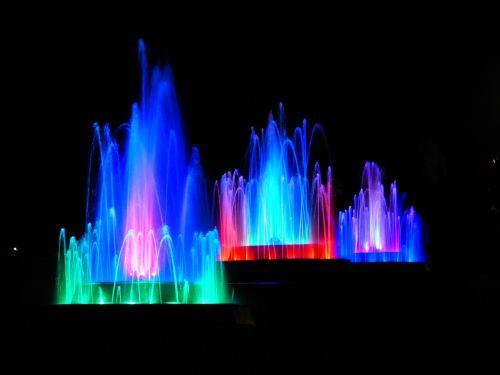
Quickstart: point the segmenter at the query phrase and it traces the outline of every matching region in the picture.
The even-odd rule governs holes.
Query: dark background
[[[137,40],[145,39],[151,62],[168,63],[172,66],[188,142],[200,148],[204,167],[212,183],[226,171],[243,167],[251,126],[264,127],[270,110],[276,113],[279,102],[284,102],[289,132],[306,117],[310,127],[318,121],[325,129],[332,156],[336,208],[346,209],[359,189],[364,160],[375,160],[385,171],[387,185],[394,179],[427,224],[429,259],[437,266],[496,270],[499,265],[499,173],[492,160],[500,156],[500,20],[487,15],[403,11],[396,15],[390,11],[365,12],[321,9],[297,10],[296,14],[266,10],[194,9],[188,12],[132,9],[121,11],[26,9],[20,12],[2,12],[1,138],[2,216],[1,252],[10,252],[16,246],[22,253],[53,260],[56,253],[59,230],[63,227],[78,237],[83,233],[87,169],[93,122],[110,123],[113,128],[129,119],[132,102],[139,99],[140,75],[137,56]],[[319,160],[324,171],[329,160]]]

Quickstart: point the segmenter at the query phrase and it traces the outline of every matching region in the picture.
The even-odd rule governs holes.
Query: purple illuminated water
[[[391,183],[386,197],[381,170],[374,162],[365,162],[362,178],[362,187],[358,195],[354,195],[354,205],[346,210],[339,213],[338,244],[340,257],[354,261],[369,261],[420,262],[425,261],[423,248],[422,229],[422,222],[413,207],[403,209],[404,204],[403,199],[398,193],[396,182]]]

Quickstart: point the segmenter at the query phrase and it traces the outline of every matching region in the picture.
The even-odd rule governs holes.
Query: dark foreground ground
[[[496,273],[462,269],[442,270],[420,264],[352,264],[341,261],[293,261],[234,263],[227,264],[226,268],[233,304],[215,305],[54,306],[49,304],[52,292],[51,277],[53,270],[51,263],[35,259],[11,258],[2,261],[5,267],[2,295],[2,362],[17,369],[27,368],[95,371],[110,370],[114,372],[126,370],[196,373],[232,373],[237,374],[290,372],[347,374],[354,373],[436,373],[465,371],[469,373],[498,373],[500,366],[498,338],[500,333],[500,278]]]

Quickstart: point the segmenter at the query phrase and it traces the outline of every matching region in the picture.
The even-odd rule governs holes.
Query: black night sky
[[[83,229],[87,167],[93,122],[118,125],[128,120],[132,102],[138,100],[140,76],[137,57],[137,39],[144,38],[149,50],[150,62],[171,63],[189,143],[199,146],[205,170],[212,182],[226,171],[242,167],[251,127],[264,128],[269,111],[276,113],[280,101],[285,107],[289,132],[306,118],[311,126],[318,121],[325,128],[332,155],[337,208],[346,208],[359,188],[363,161],[372,159],[385,169],[386,183],[396,179],[401,191],[407,191],[409,200],[423,216],[428,228],[430,258],[443,264],[472,262],[498,265],[497,246],[500,233],[498,215],[498,173],[491,162],[499,152],[500,65],[498,20],[489,17],[419,16],[413,13],[394,17],[388,14],[366,15],[339,12],[326,17],[319,12],[296,18],[261,13],[209,19],[189,14],[161,16],[152,11],[125,15],[83,12],[81,17],[64,17],[48,12],[37,14],[9,14],[4,17],[4,38],[3,101],[2,153],[4,190],[2,252],[15,247],[31,254],[50,256],[54,254],[60,227],[78,236]],[[324,169],[329,161],[319,160]]]

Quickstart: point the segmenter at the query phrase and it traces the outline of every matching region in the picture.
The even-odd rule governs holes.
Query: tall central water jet
[[[286,135],[283,106],[280,105],[279,124],[270,116],[266,129],[262,131],[260,139],[253,127],[247,152],[248,172],[247,180],[237,170],[224,174],[215,189],[222,246],[222,260],[278,259],[283,258],[321,258],[326,259],[335,257],[333,222],[333,198],[331,169],[328,168],[324,184],[318,163],[313,166],[311,181],[309,176],[312,139],[323,131],[319,125],[314,126],[309,139],[305,120],[302,127],[296,127],[292,139]]]
[[[112,134],[109,126],[94,126],[94,136],[89,167],[86,221],[88,227],[79,241],[72,237],[67,244],[64,230],[61,231],[58,266],[57,299],[58,303],[109,303],[222,302],[224,298],[223,270],[217,260],[220,250],[217,229],[209,230],[209,202],[198,150],[193,147],[190,163],[188,159],[171,70],[157,66],[150,72],[147,65],[144,43],[139,41],[139,53],[142,70],[142,84],[141,103],[133,105],[130,123],[121,126]]]

